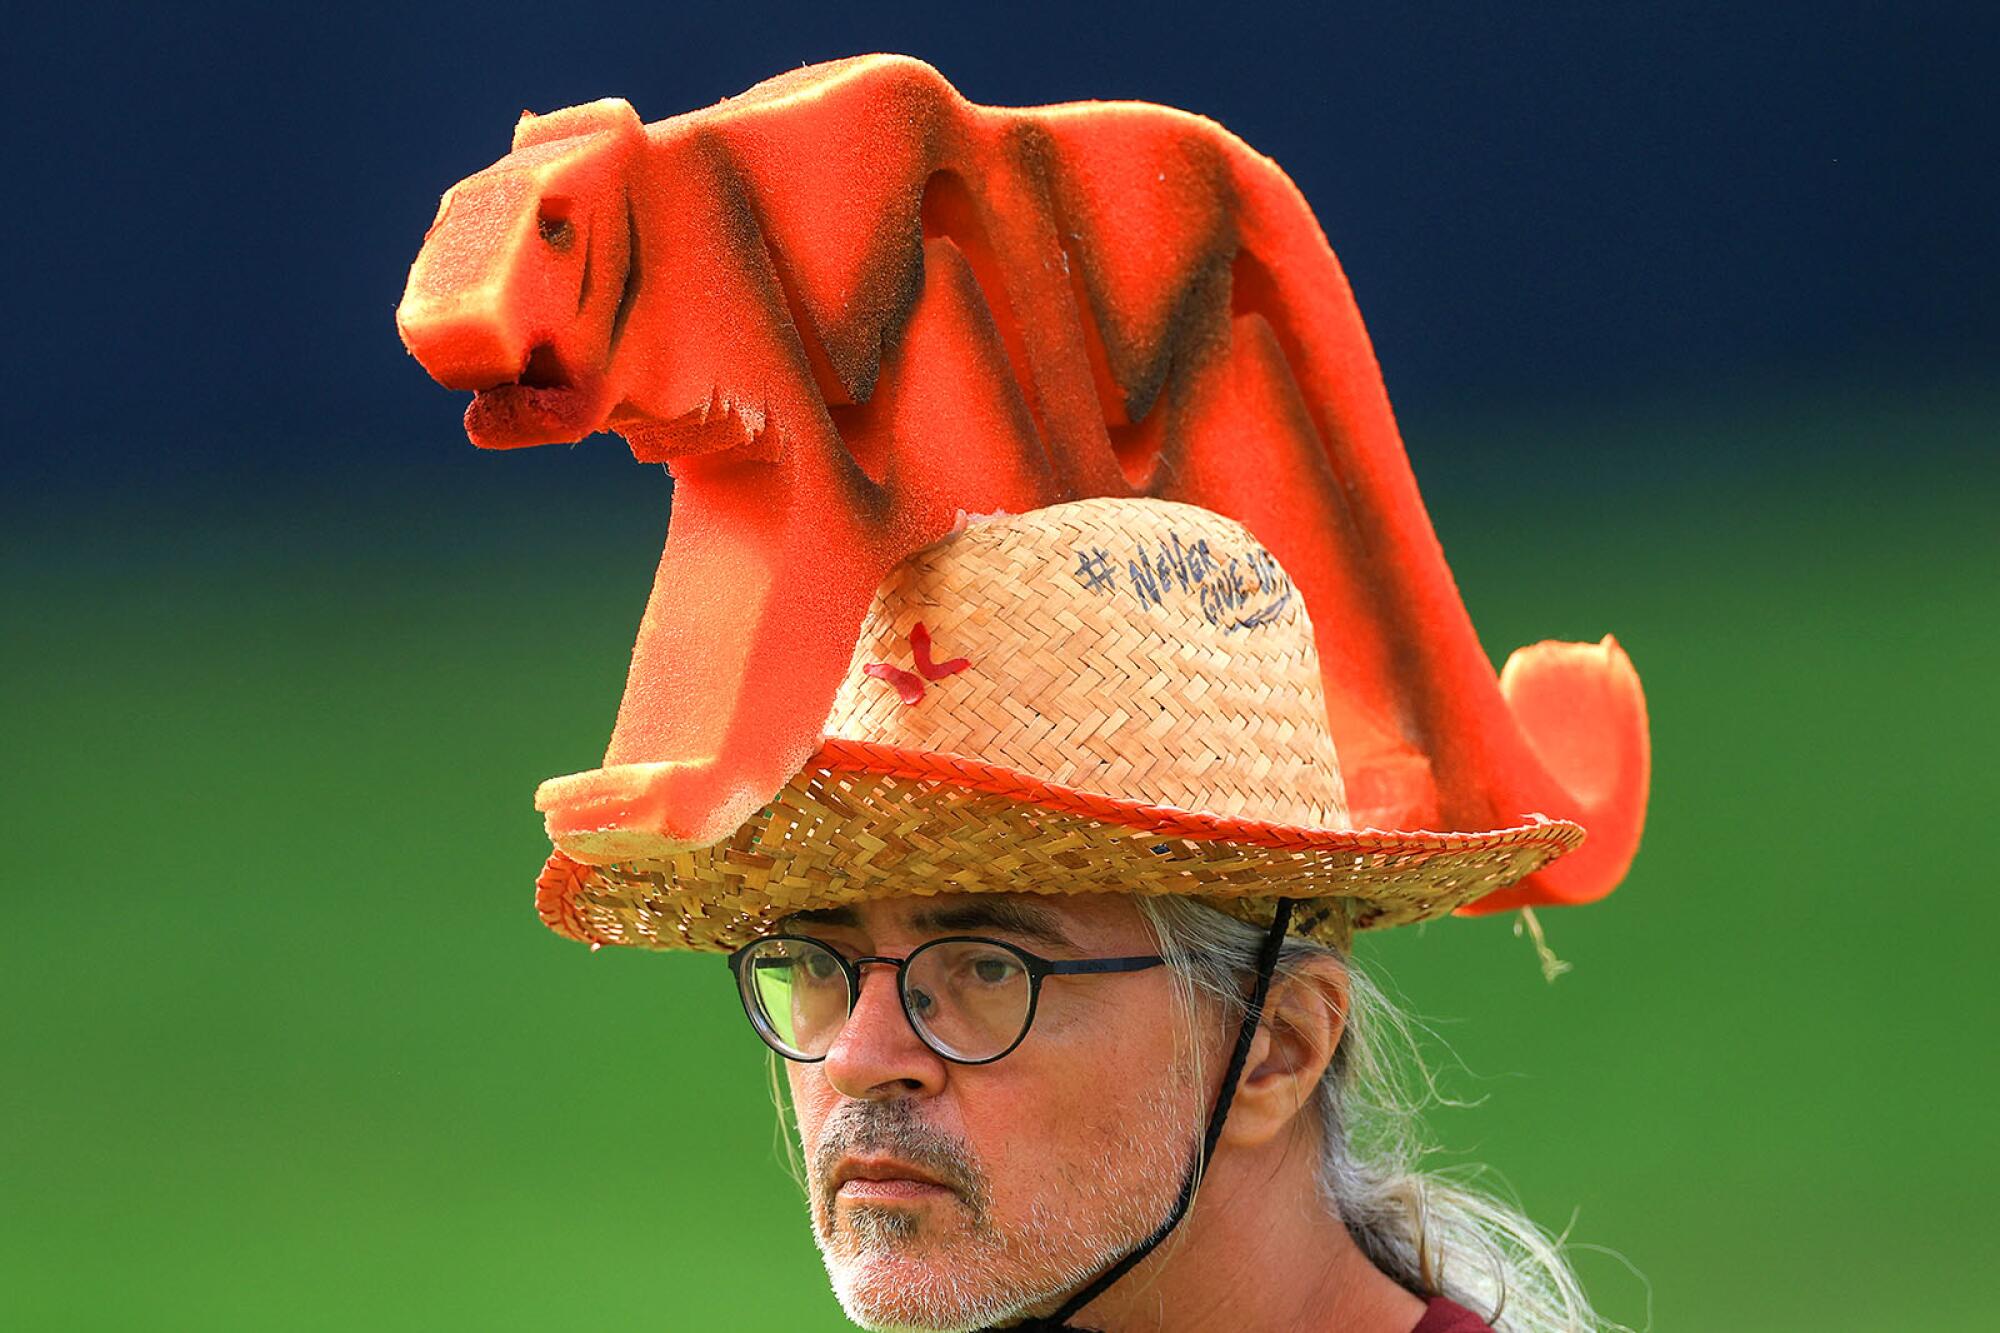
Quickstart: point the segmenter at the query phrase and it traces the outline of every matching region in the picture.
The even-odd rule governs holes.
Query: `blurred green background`
[[[529,798],[537,780],[597,763],[664,530],[669,481],[607,441],[499,457],[429,438],[409,445],[426,463],[358,486],[335,447],[258,485],[164,488],[111,503],[19,512],[6,544],[4,680],[12,849],[0,975],[0,1327],[268,1329],[839,1328],[795,1191],[780,1164],[761,1048],[743,1025],[718,958],[585,950],[544,930],[530,904],[544,842]],[[1533,638],[1619,636],[1642,672],[1655,728],[1656,778],[1647,838],[1629,881],[1601,904],[1542,914],[1551,944],[1575,969],[1550,986],[1509,918],[1450,921],[1363,942],[1362,955],[1436,1030],[1447,1089],[1479,1104],[1432,1114],[1442,1164],[1482,1163],[1547,1226],[1572,1226],[1586,1280],[1608,1315],[1661,1329],[1990,1329],[1991,1296],[1967,1276],[1994,1246],[1992,1024],[1994,721],[1997,395],[1962,385],[1573,409],[1561,416],[1406,417],[1414,463],[1481,635],[1496,659]]]

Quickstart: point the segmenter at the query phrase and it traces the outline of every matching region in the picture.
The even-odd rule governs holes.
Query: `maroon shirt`
[[[1491,1326],[1467,1309],[1443,1297],[1434,1297],[1427,1303],[1424,1315],[1410,1333],[1493,1333]]]

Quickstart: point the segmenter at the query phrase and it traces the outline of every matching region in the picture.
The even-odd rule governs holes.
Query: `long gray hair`
[[[1597,1317],[1563,1253],[1563,1243],[1499,1200],[1419,1166],[1426,1151],[1418,1114],[1436,1093],[1418,1058],[1410,1023],[1345,953],[1289,935],[1275,967],[1275,982],[1329,959],[1346,976],[1348,1003],[1342,1036],[1310,1103],[1321,1139],[1317,1174],[1320,1197],[1375,1266],[1417,1296],[1447,1296],[1481,1315],[1501,1333],[1592,1333],[1607,1326]],[[1140,895],[1139,904],[1177,978],[1185,1014],[1243,1012],[1246,979],[1254,974],[1265,932],[1188,897]]]

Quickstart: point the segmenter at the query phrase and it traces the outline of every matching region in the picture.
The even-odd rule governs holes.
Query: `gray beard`
[[[811,1214],[815,1237],[837,1298],[850,1321],[878,1333],[962,1333],[1025,1315],[1045,1313],[1150,1235],[1170,1207],[1195,1140],[1165,1127],[1183,1123],[1188,1110],[1163,1093],[1149,1109],[1148,1126],[1130,1130],[1109,1157],[1121,1174],[1062,1181],[1059,1198],[1093,1201],[1104,1220],[1085,1232],[1068,1206],[1037,1199],[1024,1225],[1005,1232],[991,1220],[989,1176],[966,1144],[921,1122],[912,1099],[849,1104],[829,1122],[818,1147],[810,1150]],[[927,1218],[910,1208],[857,1206],[836,1209],[830,1175],[844,1154],[863,1151],[892,1154],[933,1176],[955,1192],[966,1229],[960,1243],[931,1263],[914,1263],[914,1252],[924,1241]],[[901,1261],[892,1277],[880,1269]]]

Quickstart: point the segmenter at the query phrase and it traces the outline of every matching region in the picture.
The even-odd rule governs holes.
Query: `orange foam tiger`
[[[647,126],[616,98],[520,120],[511,154],[448,190],[413,268],[397,320],[408,349],[442,385],[475,393],[465,424],[474,443],[497,449],[620,433],[640,460],[665,462],[676,480],[667,540],[603,768],[568,780],[546,813],[552,833],[611,823],[649,835],[655,855],[720,840],[761,807],[812,754],[873,591],[896,560],[950,531],[959,510],[1016,512],[1093,495],[1148,495],[1197,504],[1242,521],[1296,578],[1315,624],[1331,720],[1357,824],[1380,828],[1487,829],[1535,812],[1584,824],[1587,845],[1469,910],[1596,899],[1622,878],[1639,840],[1650,776],[1647,719],[1637,675],[1618,644],[1540,643],[1515,652],[1497,678],[1479,645],[1419,496],[1351,290],[1308,205],[1281,170],[1209,119],[1141,102],[998,109],[971,104],[925,63],[871,55],[797,70],[718,104]]]

